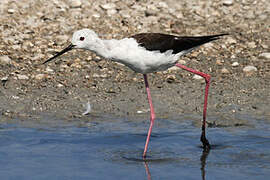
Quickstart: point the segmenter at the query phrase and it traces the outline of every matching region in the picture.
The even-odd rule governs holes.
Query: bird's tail
[[[188,52],[189,52],[194,49],[200,46],[211,41],[213,41],[219,39],[221,36],[230,35],[226,33],[222,33],[224,34],[209,35],[203,36],[198,36],[192,37],[186,36],[181,38],[181,42],[178,47],[180,50],[184,50]]]

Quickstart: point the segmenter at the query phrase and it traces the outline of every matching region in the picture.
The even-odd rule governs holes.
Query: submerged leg
[[[210,145],[207,139],[206,138],[206,129],[205,131],[206,125],[206,118],[207,106],[208,94],[210,83],[211,76],[209,75],[198,71],[187,67],[183,65],[177,63],[176,66],[190,72],[198,75],[204,78],[206,83],[205,90],[204,102],[203,115],[202,129],[201,140],[204,149],[210,149]]]
[[[145,85],[147,93],[148,100],[150,108],[150,126],[149,128],[147,137],[144,150],[143,154],[143,158],[147,157],[146,156],[146,154],[150,138],[152,130],[154,123],[155,117],[154,108],[152,103],[152,99],[151,96],[148,82],[147,77],[147,75],[145,74],[143,74],[145,83]]]

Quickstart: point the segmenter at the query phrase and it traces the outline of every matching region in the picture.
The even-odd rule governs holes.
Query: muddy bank
[[[39,121],[45,114],[54,117],[54,121],[61,119],[68,121],[77,120],[92,120],[87,117],[80,116],[84,109],[83,105],[89,101],[92,106],[92,113],[96,115],[106,114],[134,119],[145,119],[149,117],[147,100],[142,76],[121,65],[96,57],[93,53],[75,49],[59,58],[55,62],[44,65],[39,65],[45,60],[69,44],[73,31],[86,27],[92,29],[106,39],[115,38],[122,38],[140,32],[158,32],[185,35],[196,35],[213,34],[226,32],[230,35],[212,43],[205,45],[182,58],[180,62],[191,68],[197,69],[212,76],[208,108],[208,120],[211,125],[230,126],[249,125],[248,120],[240,118],[242,114],[270,120],[270,92],[269,88],[270,72],[269,46],[270,42],[269,36],[270,28],[269,12],[266,8],[270,6],[268,1],[252,3],[238,1],[228,5],[218,1],[207,2],[203,1],[197,2],[184,1],[177,3],[172,0],[163,2],[159,1],[147,2],[143,1],[133,2],[111,1],[110,3],[103,1],[94,2],[78,1],[76,6],[70,1],[49,1],[1,1],[0,15],[0,70],[0,118],[2,122],[10,122],[17,118],[26,121]],[[199,124],[201,118],[203,103],[204,80],[197,80],[192,74],[174,68],[164,72],[160,72],[149,75],[150,86],[157,117],[176,119],[180,116],[185,116]],[[249,72],[244,71],[245,66],[252,66],[253,70]]]

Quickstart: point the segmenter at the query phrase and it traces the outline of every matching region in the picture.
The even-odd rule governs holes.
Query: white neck
[[[107,45],[106,47],[106,40],[100,39],[99,37],[95,37],[97,38],[93,39],[93,41],[89,43],[87,47],[85,49],[89,50],[95,53],[100,56],[105,57],[103,58],[108,58],[108,53],[109,49]]]

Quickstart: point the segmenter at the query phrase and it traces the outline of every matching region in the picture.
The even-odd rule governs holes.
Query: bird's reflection
[[[148,164],[145,160],[144,162],[144,166],[146,171],[147,176],[147,180],[151,180],[151,174],[149,169]]]
[[[210,152],[210,150],[211,149],[207,148],[203,150],[200,160],[201,162],[201,174],[202,180],[205,180],[205,176],[206,174],[205,170],[206,162],[208,156]]]
[[[206,165],[206,163],[208,156],[210,153],[210,149],[206,148],[208,149],[205,149],[203,150],[200,158],[201,166],[200,171],[201,169],[201,174],[202,180],[205,180],[206,173],[205,169]],[[151,180],[151,175],[147,160],[145,159],[143,159],[143,161],[147,177],[147,180]]]

